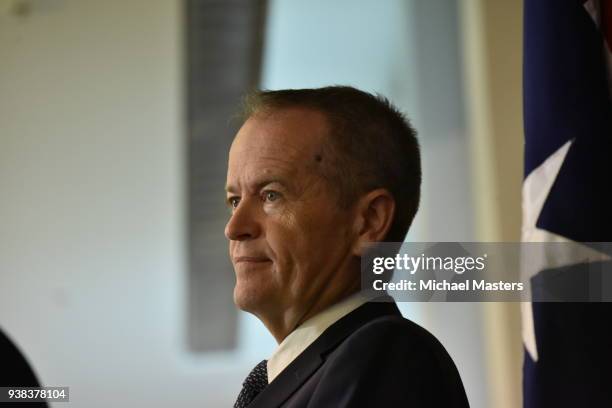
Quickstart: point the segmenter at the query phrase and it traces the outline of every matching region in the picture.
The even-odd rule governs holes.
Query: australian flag
[[[612,0],[524,0],[524,109],[525,131],[525,178],[523,188],[523,241],[584,243],[594,253],[592,242],[612,242]],[[572,303],[524,302],[523,307],[523,336],[525,349],[523,387],[525,408],[560,407],[612,407],[612,302]],[[567,259],[548,268],[564,268],[576,276],[581,272],[577,269],[572,272],[573,261]],[[545,267],[533,273],[535,279]]]

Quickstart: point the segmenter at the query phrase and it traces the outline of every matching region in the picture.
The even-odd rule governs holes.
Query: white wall
[[[1,0],[0,18],[0,326],[23,348],[45,385],[70,386],[72,407],[105,407],[230,406],[237,395],[245,368],[238,355],[194,356],[186,352],[184,327],[183,188],[182,71],[181,2],[177,0],[101,1],[63,0],[30,0],[30,15],[19,17],[11,14],[11,1]]]

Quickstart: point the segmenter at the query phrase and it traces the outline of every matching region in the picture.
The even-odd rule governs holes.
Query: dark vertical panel
[[[234,275],[228,258],[227,241],[222,233],[229,214],[224,206],[227,152],[233,136],[239,125],[235,119],[241,96],[258,85],[266,5],[264,0],[186,0],[188,127],[188,215],[189,219],[188,336],[190,348],[195,351],[208,351],[230,349],[236,345],[237,314],[232,298]]]

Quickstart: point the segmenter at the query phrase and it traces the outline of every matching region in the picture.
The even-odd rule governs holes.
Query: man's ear
[[[370,243],[382,241],[391,227],[395,211],[395,200],[388,190],[380,188],[369,192],[360,198],[357,203],[356,207],[354,227],[357,235],[353,248],[353,254],[357,256],[362,256]]]

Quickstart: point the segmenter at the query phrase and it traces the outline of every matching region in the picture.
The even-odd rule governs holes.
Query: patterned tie
[[[267,368],[267,360],[263,360],[253,368],[243,383],[243,387],[234,405],[234,408],[242,408],[247,407],[264,388],[268,385]]]

